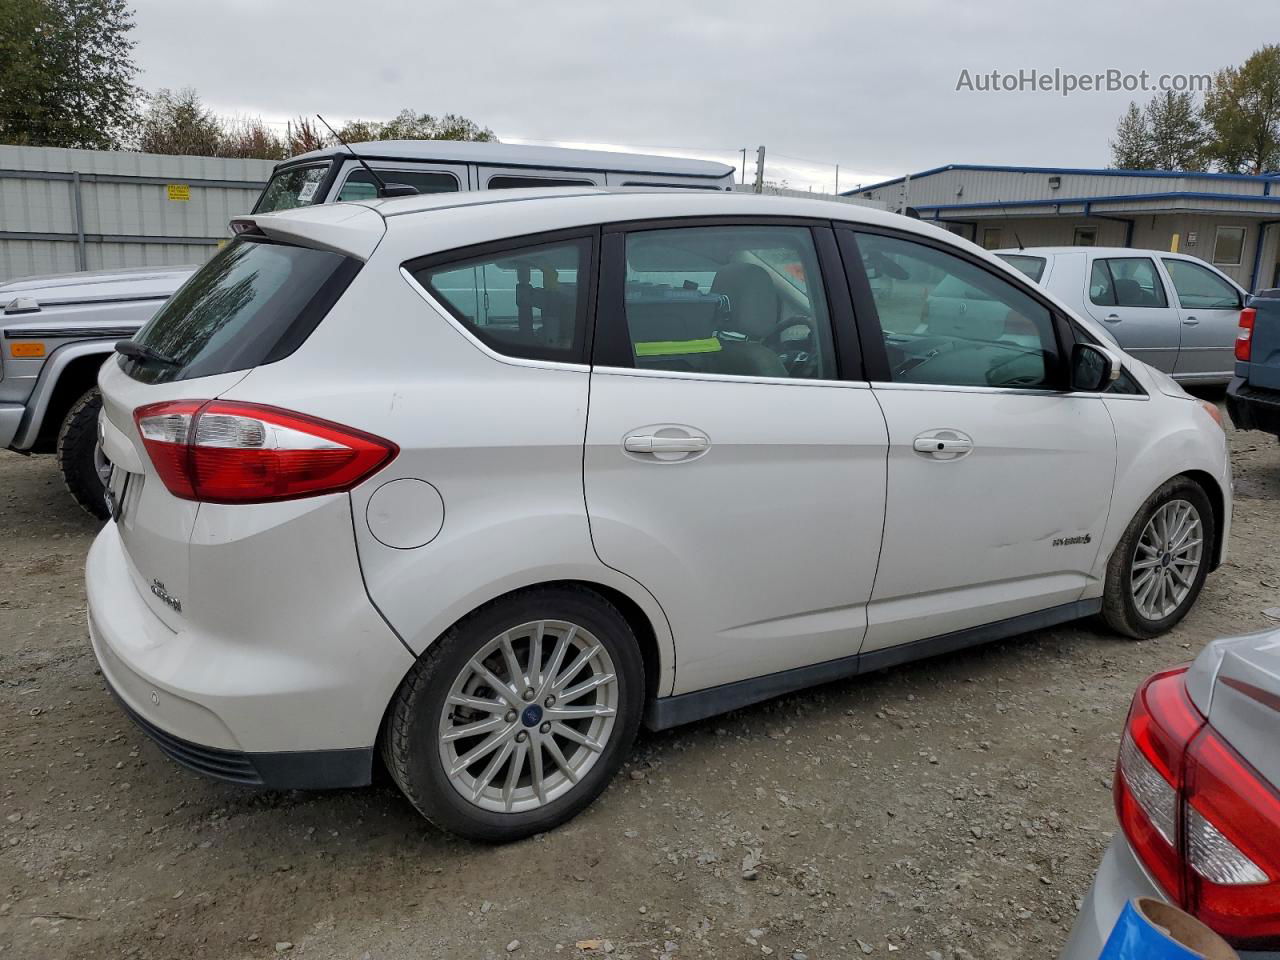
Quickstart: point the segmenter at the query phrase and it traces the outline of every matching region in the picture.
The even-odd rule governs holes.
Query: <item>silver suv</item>
[[[81,506],[96,517],[105,518],[104,485],[106,478],[95,432],[101,402],[95,384],[98,369],[119,340],[130,338],[197,269],[195,265],[30,278],[0,285],[0,343],[0,448],[23,453],[56,453],[67,488]],[[723,163],[679,158],[491,143],[419,141],[382,141],[308,153],[280,163],[253,207],[255,213],[404,193],[434,193],[538,187],[669,187],[721,191],[732,189],[734,169]]]

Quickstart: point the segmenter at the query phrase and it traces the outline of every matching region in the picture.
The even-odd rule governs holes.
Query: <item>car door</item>
[[[1084,307],[1094,319],[1104,324],[1125,351],[1167,373],[1174,373],[1180,342],[1180,322],[1177,310],[1172,304],[1154,260],[1148,256],[1094,256],[1086,276]]]
[[[1116,467],[1115,430],[1099,396],[1066,392],[1066,363],[1058,319],[1030,288],[942,239],[868,229],[839,233],[852,288],[866,368],[887,423],[889,436],[885,530],[878,572],[869,608],[864,654],[1043,611],[1064,620],[1083,611],[1074,604],[1086,589],[1108,512]]]
[[[676,694],[858,654],[864,630],[883,524],[886,438],[884,419],[866,381],[857,381],[858,359],[845,283],[830,228],[794,223],[712,221],[606,229],[584,460],[585,494],[594,545],[602,561],[647,587],[665,610],[677,643]]]
[[[1242,292],[1228,279],[1207,266],[1188,259],[1164,257],[1160,259],[1174,291],[1181,324],[1180,350],[1174,370],[1176,375],[1192,378],[1200,377],[1225,380],[1231,377],[1234,366],[1234,347],[1243,300]]]

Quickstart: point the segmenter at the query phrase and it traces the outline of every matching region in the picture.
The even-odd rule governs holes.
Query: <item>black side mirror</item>
[[[418,195],[418,191],[414,186],[397,183],[388,183],[383,188],[378,191],[379,197],[386,198]]]
[[[1088,392],[1099,392],[1104,390],[1120,377],[1121,369],[1121,361],[1117,355],[1098,345],[1087,343],[1076,343],[1072,351],[1071,374],[1071,387],[1073,391]]]

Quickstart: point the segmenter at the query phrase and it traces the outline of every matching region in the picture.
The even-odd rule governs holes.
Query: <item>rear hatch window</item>
[[[361,268],[360,261],[340,254],[256,238],[238,238],[194,274],[132,339],[148,349],[145,357],[119,356],[120,367],[133,379],[148,383],[164,383],[249,369],[287,357],[305,341]]]

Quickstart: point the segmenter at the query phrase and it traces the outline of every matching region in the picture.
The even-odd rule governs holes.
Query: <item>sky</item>
[[[601,0],[472,0],[455,4],[374,0],[135,0],[138,82],[146,89],[194,87],[217,112],[280,122],[320,112],[332,121],[388,118],[404,108],[435,114],[457,112],[493,129],[501,141],[592,147],[724,160],[740,169],[746,147],[748,181],[753,177],[757,146],[766,145],[766,179],[817,191],[840,190],[949,163],[1105,167],[1115,123],[1131,99],[1145,102],[1155,91],[1076,91],[1064,97],[1060,89],[984,90],[992,70],[1003,76],[994,83],[1051,83],[1054,71],[1080,76],[1112,71],[1135,78],[1208,74],[1241,62],[1259,45],[1280,41],[1280,4],[1273,0],[1237,0],[1228,6],[1181,0],[1078,0],[1072,3],[905,0],[873,4],[835,0],[736,0],[732,3],[656,0],[624,5]]]

